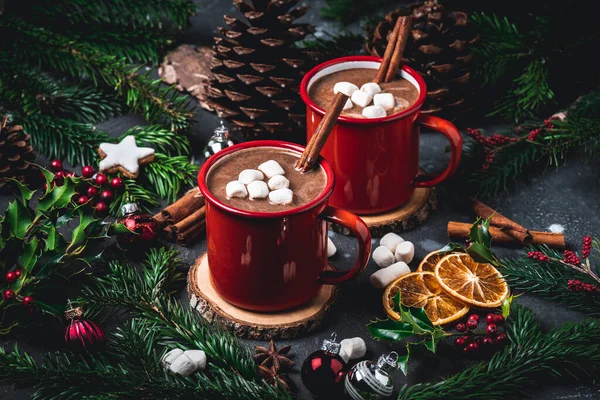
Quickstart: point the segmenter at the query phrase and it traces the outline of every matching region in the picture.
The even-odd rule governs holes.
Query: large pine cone
[[[23,183],[33,168],[31,163],[35,158],[32,147],[30,143],[30,135],[25,133],[22,126],[18,125],[10,125],[6,116],[0,122],[0,190],[6,187],[12,177],[13,178]]]
[[[428,95],[422,113],[432,113],[453,119],[472,109],[469,99],[474,91],[474,86],[471,81],[471,72],[473,68],[473,57],[468,48],[480,38],[469,23],[467,13],[456,11],[448,13],[437,0],[428,0],[421,4],[414,4],[408,9],[401,9],[391,12],[378,24],[366,45],[368,52],[374,55],[383,56],[387,42],[398,16],[412,14],[413,22],[412,30],[403,57],[403,61],[422,75],[427,85]]]
[[[242,13],[244,18],[225,16],[226,27],[219,28],[220,36],[215,38],[215,53],[212,70],[215,78],[210,84],[208,104],[216,110],[219,116],[232,122],[232,128],[241,132],[248,137],[272,137],[289,138],[289,133],[303,134],[305,119],[305,108],[298,91],[301,78],[315,63],[315,54],[293,47],[295,43],[314,31],[313,25],[292,23],[307,12],[307,7],[296,7],[297,0],[233,0],[234,5]]]

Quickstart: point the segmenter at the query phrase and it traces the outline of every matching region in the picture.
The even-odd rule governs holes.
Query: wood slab
[[[307,333],[318,327],[334,302],[338,291],[337,287],[332,285],[323,285],[318,295],[307,304],[292,309],[271,313],[262,313],[241,309],[227,302],[221,298],[213,287],[209,269],[208,258],[204,252],[196,261],[188,273],[188,294],[191,307],[197,311],[210,323],[215,323],[232,332],[240,337],[257,340],[280,339],[292,339]]]
[[[430,213],[436,209],[436,199],[435,188],[417,188],[407,203],[396,209],[381,214],[365,215],[360,215],[361,219],[369,226],[372,237],[380,237],[390,232],[399,232],[414,228],[418,226],[428,219]],[[348,235],[350,231],[339,225],[332,224],[331,228],[335,231],[343,234]]]

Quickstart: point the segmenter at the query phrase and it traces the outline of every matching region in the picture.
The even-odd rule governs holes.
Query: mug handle
[[[443,134],[450,142],[451,157],[448,166],[440,175],[432,177],[428,175],[424,176],[417,176],[413,184],[414,187],[432,187],[437,185],[451,176],[456,170],[460,162],[462,150],[462,138],[456,127],[450,122],[444,119],[434,116],[421,114],[419,117],[417,122],[426,127]],[[419,180],[424,178],[427,180]]]
[[[371,236],[368,226],[357,216],[347,211],[328,206],[324,210],[318,217],[332,223],[339,224],[349,229],[358,241],[358,254],[357,259],[353,268],[347,271],[323,271],[320,276],[319,283],[333,285],[342,283],[355,277],[365,269],[369,260],[371,252]]]

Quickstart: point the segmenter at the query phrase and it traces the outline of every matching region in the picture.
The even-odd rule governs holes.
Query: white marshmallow
[[[395,252],[397,245],[405,241],[404,240],[404,239],[398,235],[392,232],[390,232],[383,236],[380,241],[380,245],[383,246],[387,247],[392,253]]]
[[[238,177],[238,180],[245,185],[247,185],[254,181],[260,181],[264,179],[264,176],[262,172],[258,170],[248,169],[246,169],[241,172]]]
[[[408,264],[413,260],[414,254],[415,249],[413,243],[409,241],[405,241],[397,245],[394,255],[396,262],[402,261]]]
[[[272,190],[287,188],[289,187],[289,180],[282,175],[276,175],[269,179],[268,184],[269,188]]]
[[[351,109],[353,107],[353,103],[352,103],[351,99],[347,99],[347,100],[343,108],[343,110]]]
[[[206,367],[207,361],[207,357],[204,351],[200,350],[186,350],[183,354],[185,355],[194,362],[195,362],[197,370],[204,370]]]
[[[374,106],[369,106],[364,108],[362,112],[362,115],[367,118],[379,118],[384,117],[387,115],[385,110],[381,106],[373,105]]]
[[[380,268],[384,268],[394,263],[395,261],[394,254],[387,247],[383,246],[379,246],[372,252],[372,257],[375,262]]]
[[[396,97],[395,102],[399,107],[406,108],[407,108],[411,105],[410,104],[406,99],[401,98],[397,98]]]
[[[352,94],[351,99],[351,101],[355,104],[356,104],[362,107],[367,107],[371,102],[373,98],[374,97],[370,94],[362,91],[356,91]]]
[[[353,93],[359,89],[357,86],[349,82],[338,82],[334,85],[333,90],[336,95],[339,91],[343,93],[349,97],[351,97]]]
[[[370,94],[374,96],[382,91],[381,87],[376,83],[374,82],[370,82],[363,84],[360,89],[362,91]]]
[[[273,204],[284,205],[293,203],[293,193],[290,189],[286,188],[274,190],[268,193],[269,201]]]
[[[397,262],[385,268],[383,268],[372,274],[370,277],[371,284],[378,289],[384,289],[391,283],[395,280],[404,275],[410,273],[410,269],[406,263],[402,262]]]
[[[269,194],[269,189],[267,185],[264,181],[255,181],[246,186],[249,194],[249,198],[250,200],[266,198]]]
[[[163,356],[162,361],[163,365],[166,367],[170,366],[178,357],[184,353],[184,351],[180,349],[173,349],[168,352]]]
[[[236,197],[241,198],[245,198],[248,194],[246,187],[242,182],[236,180],[229,182],[226,186],[226,195],[228,198],[232,198]]]
[[[363,358],[366,354],[367,349],[365,341],[359,337],[355,337],[353,338],[345,339],[340,342],[340,355],[346,363],[350,360]]]
[[[328,236],[327,243],[327,256],[328,258],[331,257],[336,254],[337,250],[336,246],[335,245],[329,237]]]
[[[278,162],[273,160],[270,160],[265,162],[258,166],[258,169],[264,173],[267,177],[267,178],[271,178],[276,175],[285,175],[285,171],[284,170]]]
[[[379,106],[381,106],[385,111],[390,110],[394,108],[395,104],[395,100],[393,94],[389,93],[378,93],[380,94],[375,94],[373,98],[373,104]]]
[[[181,354],[168,368],[173,372],[183,376],[188,376],[192,374],[196,371],[197,367],[196,363],[190,359],[187,355]]]

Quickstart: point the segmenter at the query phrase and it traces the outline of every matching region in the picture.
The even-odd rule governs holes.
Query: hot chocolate
[[[278,212],[293,209],[308,203],[320,195],[325,188],[327,178],[324,170],[320,167],[302,174],[293,167],[299,158],[300,153],[273,147],[261,147],[241,150],[225,156],[219,160],[210,168],[206,180],[208,190],[220,201],[233,207],[244,210],[256,212]],[[276,204],[279,200],[276,195],[278,191],[294,193],[290,203],[284,204]],[[260,192],[261,189],[267,191],[268,195],[262,198],[253,198],[254,189]],[[227,188],[232,186],[239,186],[240,197],[236,197],[238,193]],[[277,169],[277,163],[283,171]],[[287,203],[283,199],[280,203]],[[261,170],[265,173],[256,173]]]
[[[322,77],[312,83],[308,91],[309,96],[314,103],[320,107],[326,109],[329,105],[335,96],[334,87],[338,82],[346,82],[355,85],[360,88],[365,84],[373,81],[377,73],[377,69],[363,68],[357,68],[337,71]],[[410,107],[415,103],[419,95],[417,88],[410,82],[403,78],[399,78],[391,82],[378,84],[382,93],[389,93],[393,95],[395,104],[386,111],[386,115],[392,115]],[[357,102],[353,97],[352,102],[352,107],[344,109],[341,115],[356,118],[366,118],[363,114],[363,109],[373,103],[369,102],[363,106],[359,105],[360,99]]]

